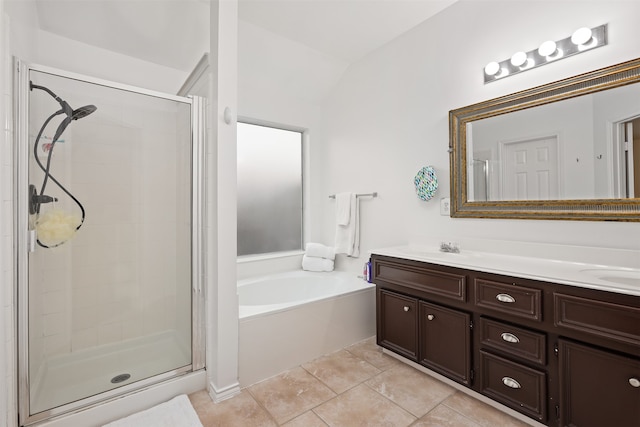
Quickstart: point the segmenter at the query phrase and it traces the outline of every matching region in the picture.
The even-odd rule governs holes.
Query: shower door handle
[[[36,246],[36,242],[37,238],[35,229],[31,229],[27,231],[27,242],[28,252],[31,253],[35,252]]]

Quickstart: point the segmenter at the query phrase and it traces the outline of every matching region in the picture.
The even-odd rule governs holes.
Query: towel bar
[[[370,197],[374,197],[374,198],[378,196],[378,194],[377,192],[374,192],[370,193],[356,194],[356,197],[365,197],[369,196]],[[329,194],[329,198],[335,199],[336,195],[334,194],[330,195]]]

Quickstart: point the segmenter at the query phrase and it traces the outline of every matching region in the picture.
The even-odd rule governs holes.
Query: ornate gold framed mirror
[[[449,112],[451,195],[451,217],[580,220],[640,221],[640,58],[630,61],[454,110]]]

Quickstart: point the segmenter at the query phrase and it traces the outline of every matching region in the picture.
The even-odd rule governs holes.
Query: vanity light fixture
[[[544,42],[536,49],[526,52],[516,52],[508,59],[498,62],[491,62],[484,67],[484,80],[485,84],[512,75],[561,59],[587,51],[607,44],[607,24],[599,26],[592,28],[584,27],[577,30],[569,37],[556,41],[549,40]]]

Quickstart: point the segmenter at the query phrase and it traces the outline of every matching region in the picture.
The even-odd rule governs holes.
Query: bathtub
[[[241,387],[246,387],[318,357],[375,335],[375,285],[368,283],[354,274],[343,272],[320,273],[301,271],[283,273],[238,281],[239,311],[239,380]]]

